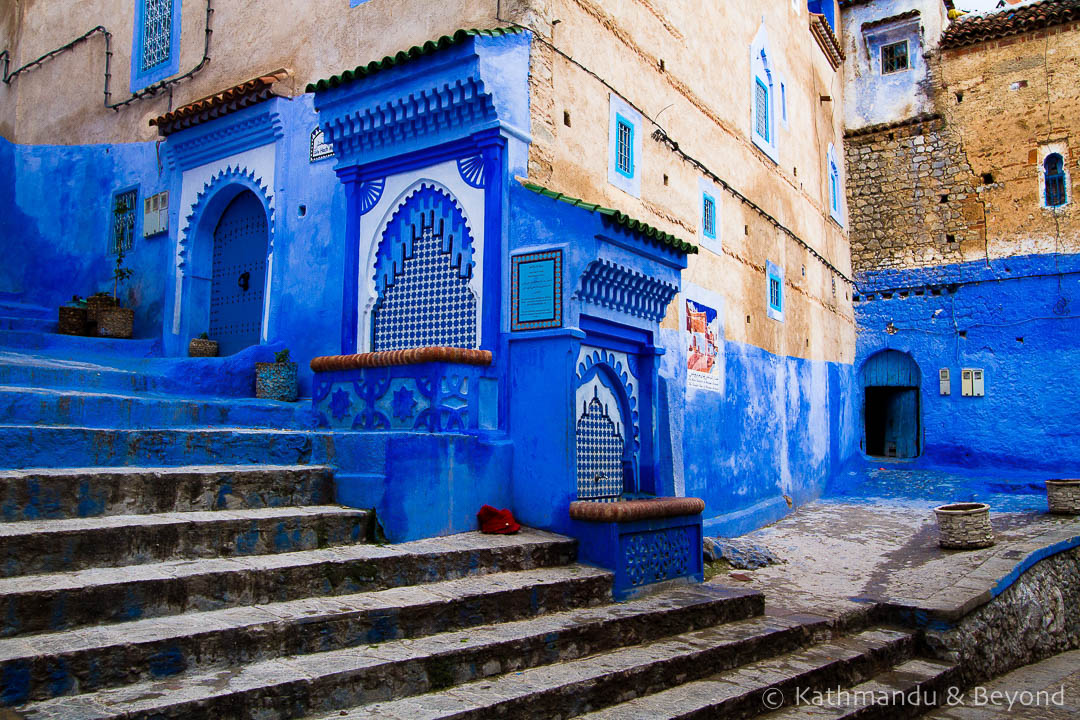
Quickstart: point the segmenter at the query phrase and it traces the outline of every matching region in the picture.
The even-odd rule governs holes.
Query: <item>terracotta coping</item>
[[[950,24],[943,33],[939,45],[941,49],[952,49],[1021,34],[1057,25],[1080,20],[1080,0],[1045,0],[1025,6],[1005,8],[998,12],[980,16],[976,15],[962,18]]]
[[[158,127],[159,134],[165,136],[178,131],[239,110],[280,95],[277,90],[281,83],[289,78],[289,72],[282,69],[244,82],[182,106],[153,119],[149,120],[149,125]]]
[[[404,350],[361,353],[349,355],[323,356],[313,358],[309,365],[314,372],[324,372],[366,368],[413,365],[432,362],[444,362],[477,365],[491,365],[493,360],[491,351],[450,347],[423,347]]]
[[[660,498],[610,502],[578,501],[572,502],[568,508],[571,519],[593,522],[625,522],[648,519],[700,514],[706,508],[703,499],[691,497],[662,497]]]

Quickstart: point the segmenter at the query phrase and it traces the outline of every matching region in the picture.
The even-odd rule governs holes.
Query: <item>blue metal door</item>
[[[220,355],[231,355],[260,341],[264,299],[264,290],[268,244],[266,213],[261,202],[252,192],[244,190],[225,209],[215,230],[210,311],[209,336],[218,342]]]

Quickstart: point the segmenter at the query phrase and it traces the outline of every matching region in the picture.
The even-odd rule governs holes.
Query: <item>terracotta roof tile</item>
[[[160,135],[165,136],[264,101],[279,95],[274,86],[289,76],[286,70],[279,70],[264,76],[249,80],[227,89],[187,104],[149,121],[149,125],[157,127]]]
[[[1015,35],[1074,21],[1080,21],[1080,0],[1044,0],[1026,6],[1012,8],[988,15],[961,18],[949,25],[942,37],[940,45],[942,49],[957,48]]]

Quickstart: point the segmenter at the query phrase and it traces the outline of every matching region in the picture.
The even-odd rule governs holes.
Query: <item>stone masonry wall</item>
[[[848,174],[849,210],[851,221],[852,261],[855,271],[914,267],[959,262],[969,253],[984,247],[983,213],[974,175],[966,157],[960,137],[949,129],[941,118],[931,118],[898,127],[882,128],[870,133],[849,134],[845,147]]]

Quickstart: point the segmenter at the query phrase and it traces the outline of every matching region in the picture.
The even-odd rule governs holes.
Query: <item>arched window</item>
[[[1043,166],[1044,172],[1044,186],[1045,206],[1050,207],[1057,207],[1065,204],[1067,200],[1063,156],[1058,153],[1050,153],[1044,160]]]
[[[775,110],[776,96],[775,85],[778,81],[775,74],[765,26],[762,24],[751,46],[751,140],[774,161],[778,162],[776,134],[776,114]]]
[[[841,181],[839,167],[835,154],[834,146],[830,144],[827,150],[828,203],[830,216],[838,223],[843,225],[843,187]]]

